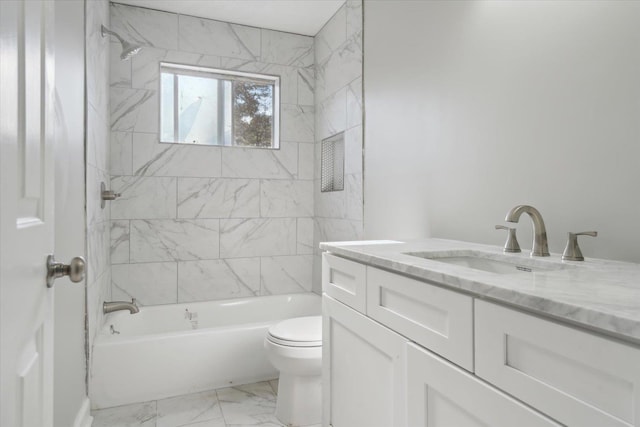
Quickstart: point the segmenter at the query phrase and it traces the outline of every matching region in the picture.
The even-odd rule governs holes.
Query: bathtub
[[[139,313],[132,315],[125,310],[106,315],[104,327],[97,335],[93,349],[90,392],[93,409],[97,409],[165,398],[178,395],[277,378],[278,373],[267,360],[262,343],[269,326],[282,319],[321,314],[321,297],[311,293],[293,294],[158,306],[142,307]]]

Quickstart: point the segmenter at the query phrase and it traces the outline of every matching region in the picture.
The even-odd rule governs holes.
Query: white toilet
[[[309,316],[289,319],[276,324],[270,327],[264,343],[268,359],[280,373],[276,409],[276,416],[284,424],[288,426],[303,426],[321,423],[321,398],[322,336],[322,316]]]

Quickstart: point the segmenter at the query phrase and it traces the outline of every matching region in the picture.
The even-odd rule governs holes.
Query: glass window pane
[[[178,121],[179,127],[178,138],[179,142],[205,144],[219,144],[217,131],[218,127],[218,103],[217,99],[218,85],[218,80],[207,78],[180,75],[178,85],[179,89],[178,100]]]
[[[174,129],[174,74],[162,73],[161,78],[161,141],[168,141],[175,142]]]
[[[233,99],[234,144],[241,146],[272,147],[273,143],[273,85],[242,81],[235,81],[233,85],[234,92]]]
[[[224,115],[225,118],[224,123],[224,127],[225,145],[233,145],[233,119],[232,121],[233,113],[233,82],[228,80],[224,82]]]

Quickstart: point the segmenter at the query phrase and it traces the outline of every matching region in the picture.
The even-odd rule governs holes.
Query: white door
[[[54,240],[53,150],[54,124],[53,73],[53,2],[45,0],[12,1],[2,0],[0,4],[0,270],[0,305],[1,375],[0,425],[10,427],[30,426],[47,427],[52,425],[53,399],[53,333],[52,316],[53,290],[46,287],[46,256],[52,252]]]

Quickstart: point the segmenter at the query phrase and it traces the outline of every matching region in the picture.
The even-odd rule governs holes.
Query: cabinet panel
[[[484,301],[476,301],[475,319],[476,331],[476,374],[568,426],[640,426],[640,349]]]
[[[407,426],[412,427],[508,427],[561,426],[555,422],[487,384],[477,379],[472,375],[415,344],[409,343],[407,351],[407,379],[408,413]]]
[[[406,339],[358,313],[337,301],[325,295],[323,299],[323,425],[337,427],[405,427],[405,363]]]
[[[436,353],[468,370],[473,372],[473,301],[471,297],[419,281],[371,267],[367,267],[367,314],[372,318]]]
[[[341,302],[363,313],[366,313],[366,269],[365,265],[344,259],[327,253],[323,253],[322,272],[322,284],[323,292]]]

